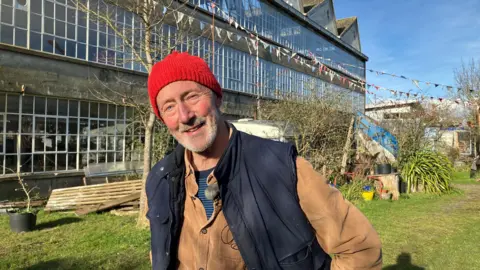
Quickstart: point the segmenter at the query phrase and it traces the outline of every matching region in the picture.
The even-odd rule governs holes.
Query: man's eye
[[[197,94],[193,94],[189,96],[188,95],[188,99],[193,100],[198,98],[200,96]]]
[[[173,105],[169,105],[164,107],[164,112],[171,112],[169,111],[173,110]]]

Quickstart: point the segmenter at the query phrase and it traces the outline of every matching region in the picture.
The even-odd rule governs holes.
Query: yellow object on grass
[[[364,191],[366,192],[362,192],[362,196],[365,201],[371,201],[373,199],[374,195],[374,191]]]

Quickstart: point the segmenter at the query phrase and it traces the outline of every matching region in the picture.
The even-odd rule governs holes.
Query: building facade
[[[122,8],[105,4],[102,0],[78,0],[92,11],[108,10],[114,24],[121,32],[115,31],[80,8],[74,0],[0,0],[0,166],[0,175],[6,179],[18,172],[38,177],[55,178],[82,174],[83,168],[89,164],[136,161],[141,159],[141,155],[134,152],[130,142],[143,139],[142,131],[131,120],[135,112],[129,107],[107,102],[92,93],[92,89],[110,88],[133,92],[146,97],[147,70],[124,43],[125,37],[133,43],[142,37],[143,25],[140,18]],[[298,96],[317,95],[342,95],[346,110],[364,112],[365,93],[319,73],[287,57],[278,56],[271,51],[273,46],[305,56],[310,56],[341,75],[352,80],[364,80],[367,57],[361,53],[357,20],[350,18],[337,27],[332,0],[317,0],[304,5],[301,1],[226,0],[216,1],[215,7],[205,0],[191,0],[179,9],[190,15],[188,23],[196,29],[181,42],[176,41],[175,49],[192,53],[206,59],[226,93],[224,110],[231,118],[252,117],[251,105],[259,98],[270,99],[293,93]],[[155,30],[166,40],[176,39],[178,22],[182,20],[178,18],[173,23],[158,25]],[[257,52],[252,53],[245,34],[239,29],[246,29],[271,46],[257,46]],[[201,34],[202,30],[211,28],[212,18],[216,19],[215,28],[219,40],[212,44],[211,35]],[[155,46],[167,46],[159,41]],[[155,57],[160,59],[166,55],[160,54]]]

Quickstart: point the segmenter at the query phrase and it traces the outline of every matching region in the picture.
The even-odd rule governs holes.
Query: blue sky
[[[454,70],[461,67],[462,61],[468,62],[472,59],[480,60],[480,0],[404,0],[400,1],[390,0],[333,0],[337,19],[353,16],[358,17],[362,50],[369,58],[367,69],[377,70],[405,76],[410,78],[455,86]],[[411,90],[427,96],[442,97],[448,97],[452,95],[445,90],[420,83],[421,91],[410,81],[383,75],[367,72],[367,82],[405,92]],[[372,89],[380,97],[389,98],[391,94],[387,91],[379,91]],[[367,95],[368,99],[373,100],[373,95]]]

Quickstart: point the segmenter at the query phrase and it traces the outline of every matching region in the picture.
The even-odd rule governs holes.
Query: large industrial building
[[[93,94],[92,90],[101,91],[102,86],[146,95],[147,72],[123,43],[119,35],[78,7],[73,0],[0,0],[0,175],[5,180],[14,179],[17,172],[34,181],[48,180],[50,187],[79,184],[88,164],[123,162],[141,159],[141,155],[133,154],[128,142],[142,137],[142,129],[127,129],[134,111],[128,107],[109,103]],[[358,23],[355,17],[337,20],[332,0],[217,0],[214,6],[206,0],[192,0],[181,7],[188,16],[188,23],[200,29],[209,29],[215,19],[215,35],[191,36],[189,46],[177,46],[177,50],[185,50],[202,57],[209,55],[212,49],[212,36],[216,39],[214,60],[207,59],[225,92],[225,113],[232,119],[254,116],[253,105],[258,98],[271,99],[285,94],[308,95],[314,91],[318,95],[343,95],[346,110],[364,112],[365,94],[358,88],[341,80],[364,80],[366,57],[361,51]],[[79,0],[93,10],[108,9],[113,16],[115,25],[133,40],[141,35],[141,20],[131,13],[116,6],[107,5],[101,0]],[[337,78],[317,72],[303,60],[298,61],[293,55],[309,56],[342,76]],[[177,24],[162,25],[162,35],[174,38]],[[249,33],[258,37],[254,53],[247,39]],[[282,49],[282,54],[276,53],[274,48]]]

